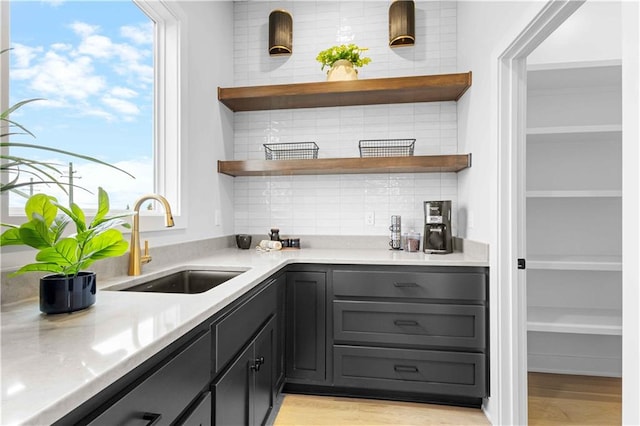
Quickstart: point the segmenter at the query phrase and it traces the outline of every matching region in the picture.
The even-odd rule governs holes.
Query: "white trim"
[[[180,177],[181,173],[182,118],[185,113],[184,108],[185,103],[181,101],[183,91],[181,77],[185,65],[183,62],[186,57],[182,35],[185,18],[178,7],[170,7],[169,2],[148,0],[133,0],[136,5],[151,19],[155,22],[154,45],[155,50],[154,59],[155,84],[154,109],[154,159],[155,163],[154,168],[154,192],[161,194],[169,201],[176,217],[181,216],[182,204]]]
[[[9,107],[9,54],[4,54],[0,56],[0,111],[6,111]],[[0,0],[0,50],[6,49],[10,46],[9,42],[10,28],[10,2]],[[3,218],[7,217],[8,211],[8,194],[1,194],[0,207],[0,216]],[[1,148],[3,154],[8,154],[8,148]],[[0,179],[7,179],[7,176],[1,175]]]
[[[623,162],[622,166],[623,206],[622,213],[623,239],[623,277],[622,281],[623,307],[622,370],[623,374],[622,391],[622,424],[635,425],[640,424],[640,361],[638,355],[640,351],[640,288],[638,284],[640,280],[640,209],[640,149],[638,145],[640,138],[640,124],[638,120],[640,113],[640,84],[639,80],[640,70],[640,4],[636,1],[631,2],[622,2],[621,8],[622,22],[622,69],[623,133],[622,142]]]
[[[499,321],[497,325],[499,347],[492,352],[499,357],[500,373],[501,423],[510,424],[526,424],[528,419],[527,408],[527,367],[526,272],[517,270],[516,259],[525,255],[524,224],[525,216],[524,159],[526,132],[526,57],[581,5],[584,1],[550,0],[532,21],[516,38],[499,58],[498,71],[498,189],[497,206],[498,217],[497,244],[497,274],[498,298],[496,302]]]

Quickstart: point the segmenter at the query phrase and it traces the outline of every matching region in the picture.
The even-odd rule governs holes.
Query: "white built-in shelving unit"
[[[528,83],[526,170],[526,194],[527,276],[529,371],[621,376],[622,296],[621,292],[622,256],[622,187],[621,183],[622,139],[621,65],[619,61],[602,61],[528,66]]]

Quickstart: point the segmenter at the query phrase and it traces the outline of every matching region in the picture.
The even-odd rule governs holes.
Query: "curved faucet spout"
[[[166,227],[174,227],[174,221],[169,203],[163,196],[156,194],[146,194],[139,198],[134,205],[133,224],[131,234],[130,252],[129,261],[129,276],[136,276],[141,274],[142,264],[150,262],[152,258],[149,254],[147,241],[145,244],[145,251],[143,256],[141,253],[139,231],[139,212],[143,202],[152,199],[158,201],[163,205],[165,212],[165,221]]]

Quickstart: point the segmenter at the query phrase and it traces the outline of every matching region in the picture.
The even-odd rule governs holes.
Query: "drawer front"
[[[215,337],[214,373],[219,372],[240,350],[253,336],[259,329],[271,316],[275,314],[277,307],[277,287],[273,285],[269,285],[213,326],[213,333]]]
[[[334,341],[340,341],[377,344],[392,344],[412,346],[430,346],[455,347],[483,350],[486,346],[485,327],[485,307],[476,305],[458,305],[355,301],[333,301],[334,321]]]
[[[334,345],[334,380],[336,386],[353,388],[387,390],[402,392],[470,397],[486,397],[485,356],[479,353],[462,353],[439,351],[413,350],[361,347]]]
[[[460,300],[467,301],[484,301],[486,297],[486,275],[479,272],[457,272],[453,271],[441,272],[415,272],[338,270],[333,272],[333,287],[335,296],[349,297],[386,298],[408,298]]]
[[[154,420],[158,421],[153,424],[158,426],[171,424],[208,384],[210,380],[210,363],[211,333],[207,333],[177,354],[167,363],[119,400],[89,424],[93,426],[100,425],[110,426],[115,425],[134,425],[147,424]]]

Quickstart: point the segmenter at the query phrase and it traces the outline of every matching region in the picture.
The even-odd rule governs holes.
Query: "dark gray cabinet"
[[[276,288],[277,296],[277,314],[276,337],[276,351],[274,369],[274,378],[273,380],[275,393],[279,392],[284,383],[285,377],[285,341],[286,319],[286,274],[280,274],[272,285]]]
[[[210,426],[212,423],[212,403],[211,392],[206,392],[196,401],[193,409],[189,411],[186,415],[175,424],[181,426]]]
[[[271,319],[258,334],[233,361],[230,366],[213,384],[214,402],[214,422],[215,426],[260,425],[264,424],[273,405],[273,376],[275,345],[275,328],[276,318],[272,317]]]
[[[284,387],[284,391],[380,397],[407,400],[443,400],[448,403],[477,404],[488,394],[488,269],[467,267],[406,267],[374,265],[299,265],[288,266],[155,355],[143,365],[61,419],[55,424],[128,425],[262,425],[268,420],[277,394]]]
[[[152,424],[157,426],[174,424],[176,420],[191,404],[207,386],[210,380],[210,358],[211,336],[208,332],[191,343],[186,347],[167,357],[168,362],[158,368],[136,385],[97,417],[87,423],[93,426],[132,425],[130,426]],[[203,424],[210,425],[210,421]]]
[[[296,271],[287,271],[286,278],[286,373],[287,382],[293,382],[300,381],[304,383],[314,382],[323,383],[326,378],[326,272]]]
[[[276,314],[277,308],[277,287],[273,285],[273,279],[268,284],[261,287],[257,294],[253,295],[246,301],[223,317],[212,326],[212,332],[214,340],[213,369],[214,375],[218,373],[230,362],[255,334],[268,320],[272,316]]]
[[[480,404],[480,398],[487,396],[488,349],[487,312],[488,269],[484,268],[450,267],[412,268],[408,267],[336,266],[332,272],[331,299],[333,342],[333,386],[358,392],[393,392],[411,398],[440,399],[459,398],[467,403]]]

